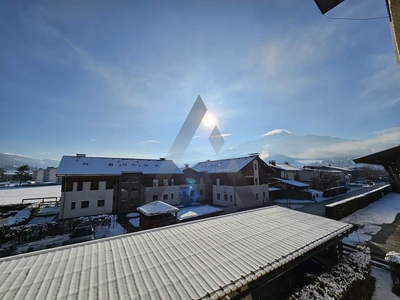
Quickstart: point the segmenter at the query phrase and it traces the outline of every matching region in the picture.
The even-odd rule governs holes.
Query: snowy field
[[[357,232],[354,232],[343,240],[344,242],[353,244],[364,243],[372,238],[381,228],[381,224],[389,224],[393,222],[397,214],[400,213],[400,194],[391,193],[378,200],[372,203],[368,206],[340,220],[347,223],[351,223],[361,225]]]
[[[21,203],[23,199],[28,198],[51,197],[61,197],[61,185],[53,185],[51,186],[27,187],[20,187],[0,188],[0,205],[9,204]]]

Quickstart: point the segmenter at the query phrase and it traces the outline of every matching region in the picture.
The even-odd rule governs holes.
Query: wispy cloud
[[[232,135],[233,134],[228,133],[224,133],[224,135],[222,132],[221,134],[213,135],[212,134],[211,138],[219,138],[228,137]]]
[[[398,98],[394,98],[386,100],[382,105],[384,106],[382,107],[388,108],[400,103],[400,97]]]
[[[373,133],[374,137],[370,139],[355,141],[349,141],[336,143],[328,146],[317,147],[310,147],[301,153],[291,154],[295,157],[307,158],[308,159],[325,158],[341,156],[354,157],[354,158],[395,146],[400,144],[400,127],[396,127]]]
[[[161,142],[157,140],[143,140],[145,141],[141,141],[140,143],[145,144],[153,144],[151,143],[155,144],[159,144]]]
[[[92,142],[96,142],[97,140],[98,139],[91,138],[90,141]]]

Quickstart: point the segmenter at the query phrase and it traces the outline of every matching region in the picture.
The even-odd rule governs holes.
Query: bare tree
[[[335,173],[325,172],[316,172],[312,179],[311,179],[315,188],[319,190],[325,190],[337,186],[338,177]]]

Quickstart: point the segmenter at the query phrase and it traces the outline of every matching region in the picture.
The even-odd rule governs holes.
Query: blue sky
[[[285,0],[281,1],[1,1],[0,6],[0,103],[1,119],[0,152],[15,153],[32,157],[60,159],[62,155],[81,153],[101,156],[158,158],[166,155],[199,94],[209,110],[217,119],[217,125],[225,140],[222,151],[247,141],[257,139],[267,132],[277,129],[285,129],[297,135],[313,134],[333,136],[365,142],[382,142],[382,135],[387,145],[398,144],[400,139],[400,66],[396,65],[388,19],[369,21],[332,20],[321,15],[313,1]],[[326,15],[333,17],[362,18],[387,15],[385,1],[366,1],[346,0]],[[212,129],[202,124],[188,150],[213,153],[208,138]]]

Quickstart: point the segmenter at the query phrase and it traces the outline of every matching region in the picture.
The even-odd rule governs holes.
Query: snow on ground
[[[360,225],[358,231],[353,233],[347,237],[342,240],[344,241],[353,244],[363,243],[370,240],[372,236],[376,234],[381,229],[381,225],[385,223],[389,224],[394,221],[397,214],[400,213],[400,194],[390,193],[389,194],[378,200],[372,203],[365,208],[358,211],[340,220],[347,223],[351,223]]]
[[[134,213],[129,213],[125,216],[128,218],[135,218],[140,216],[140,213],[138,213],[132,212]]]
[[[373,267],[371,269],[371,274],[375,279],[376,277],[376,284],[375,291],[372,297],[372,300],[379,300],[400,299],[400,298],[393,294],[392,289],[392,281],[390,272],[386,271]]]
[[[115,215],[111,215],[111,219],[110,226],[96,226],[95,229],[95,239],[114,236],[124,234],[126,233],[125,229],[115,220],[117,220],[117,216]]]
[[[55,215],[59,213],[59,207],[53,206],[44,206],[46,207],[41,207],[37,215]]]
[[[179,212],[177,214],[177,218],[180,220],[202,216],[215,213],[216,213],[224,211],[220,208],[209,205],[201,205],[193,207],[188,207],[180,208]]]
[[[134,225],[133,226],[138,228],[139,227],[140,219],[138,218],[132,218],[134,219],[129,219],[130,224]]]
[[[61,197],[61,185],[53,185],[51,186],[29,187],[0,188],[0,204],[10,204],[21,203],[23,199],[28,198],[51,197]]]
[[[32,213],[32,209],[30,208],[26,208],[24,209],[19,211],[13,216],[9,216],[8,219],[8,225],[10,225],[10,226],[24,221],[30,218],[30,217]]]
[[[56,217],[57,216],[54,215],[50,216],[44,216],[36,217],[32,218],[32,220],[27,224],[46,224],[55,221]]]

